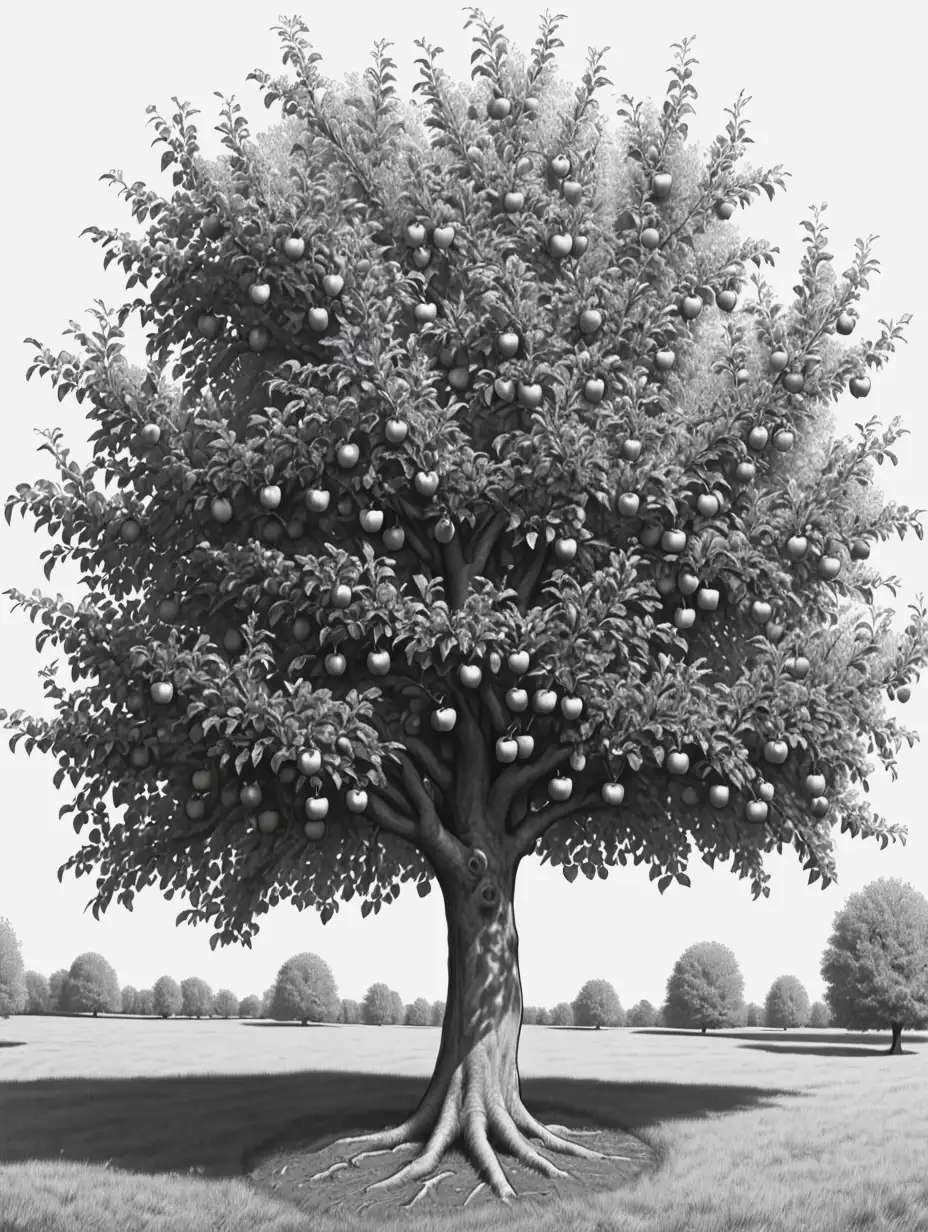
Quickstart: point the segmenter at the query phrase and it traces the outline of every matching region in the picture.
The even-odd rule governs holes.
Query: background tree
[[[99,1012],[120,1013],[123,1006],[117,972],[102,955],[94,952],[85,952],[73,960],[63,987],[61,998],[61,1007],[65,1013],[90,1013],[96,1018]]]
[[[611,983],[602,979],[595,979],[585,983],[572,1003],[573,1019],[576,1025],[600,1028],[604,1026],[615,1027],[625,1025],[625,1016],[617,992]]]
[[[824,1002],[819,1000],[811,1004],[809,1016],[809,1026],[820,1029],[828,1029],[831,1025],[831,1018],[827,1007]]]
[[[411,1026],[422,1027],[430,1025],[431,1007],[425,998],[419,997],[407,1007],[404,1020],[406,1025]]]
[[[23,1013],[27,1000],[27,989],[24,964],[20,944],[12,925],[6,917],[0,917],[0,1016]]]
[[[430,1022],[432,1026],[441,1027],[443,1022],[445,1010],[445,1002],[439,999],[432,1003]]]
[[[188,977],[181,981],[180,986],[182,1002],[180,1013],[187,1017],[200,1018],[211,1015],[213,1003],[213,993],[208,983],[202,977]]]
[[[535,1019],[536,1025],[543,1026],[551,1025],[551,1017],[550,1012],[547,1008],[542,1006],[537,1008]]]
[[[292,957],[282,964],[277,975],[269,1013],[277,1021],[299,1021],[305,1026],[309,1022],[337,1023],[340,1007],[337,986],[329,965],[318,955],[306,951]]]
[[[271,1018],[271,1007],[273,1003],[276,985],[273,985],[264,992],[261,1001],[261,1007],[260,1016],[263,1020]]]
[[[166,975],[159,978],[154,985],[152,991],[152,1013],[163,1018],[168,1018],[182,1013],[183,1001],[181,990],[176,980]]]
[[[832,933],[821,962],[821,974],[826,986],[825,997],[833,1026],[856,1030],[883,1029],[889,1024],[893,1033],[890,1054],[901,1054],[901,1033],[905,1026],[917,1029],[928,1027],[928,899],[910,884],[898,878],[879,878],[848,897],[845,907],[835,914]]]
[[[239,1016],[239,999],[230,989],[220,989],[216,994],[213,1000],[212,1011],[216,1016],[226,1019]]]
[[[341,1005],[339,1021],[347,1025],[354,1025],[358,1024],[362,1021],[361,1012],[361,1006],[356,1000],[350,999],[343,999]]]
[[[95,424],[93,464],[82,469],[52,432],[46,440],[62,482],[23,483],[7,503],[58,534],[45,566],[72,559],[94,595],[78,605],[9,591],[66,655],[78,689],[69,693],[47,672],[55,720],[12,714],[13,740],[55,755],[76,789],[70,819],[83,842],[63,868],[98,872],[93,914],[155,882],[190,899],[177,921],[212,925],[211,944],[251,943],[260,917],[284,899],[327,920],[354,894],[366,916],[395,901],[403,882],[442,889],[449,929],[449,997],[433,1086],[409,1121],[364,1143],[368,1151],[421,1140],[423,1150],[383,1186],[426,1180],[449,1125],[485,1163],[493,1136],[549,1177],[553,1167],[529,1142],[578,1158],[588,1149],[543,1129],[520,1101],[516,1049],[522,1007],[513,898],[520,863],[533,854],[584,880],[630,859],[648,866],[660,892],[681,883],[694,848],[769,894],[764,855],[789,845],[824,888],[836,874],[829,813],[852,835],[896,840],[905,830],[873,814],[864,795],[873,749],[888,769],[908,732],[885,714],[886,689],[909,688],[928,651],[924,605],[901,636],[873,606],[879,578],[864,562],[872,541],[920,527],[915,513],[883,502],[870,481],[902,430],[868,421],[853,439],[833,439],[832,400],[865,395],[910,318],[850,343],[858,301],[876,265],[864,240],[840,280],[833,275],[821,210],[812,211],[794,301],[780,306],[758,273],[774,250],[739,234],[729,215],[785,183],[782,170],[739,165],[746,148],[744,94],[707,150],[686,143],[695,89],[690,39],[677,44],[663,108],[619,98],[620,132],[609,132],[594,94],[611,83],[595,49],[576,92],[555,76],[558,19],[547,16],[527,57],[476,9],[471,84],[450,85],[423,39],[417,109],[399,103],[384,42],[359,89],[329,83],[324,101],[305,24],[293,18],[277,31],[297,80],[251,74],[287,118],[270,138],[252,141],[240,109],[226,103],[223,160],[206,165],[188,105],[171,124],[154,114],[175,191],[170,200],[111,173],[146,234],[88,229],[145,295],[73,332],[76,355],[37,345],[33,370],[87,404]],[[148,372],[136,382],[121,357],[121,325],[137,310],[148,333]],[[514,1192],[499,1167],[487,1183],[501,1199]],[[466,1110],[453,1093],[462,1073],[472,1094]]]
[[[658,1010],[648,1001],[643,999],[630,1008],[627,1013],[627,1022],[629,1027],[646,1028],[651,1028],[656,1026],[658,1022]]]
[[[24,1011],[27,1014],[43,1014],[49,1011],[49,982],[43,974],[30,970],[25,972],[26,1000]]]
[[[677,961],[667,983],[665,1009],[665,1017],[668,1027],[689,1029],[698,1027],[703,1031],[735,1026],[743,1009],[743,978],[736,957],[728,947],[716,942],[701,942],[689,947]]]
[[[571,1004],[565,1002],[561,1002],[552,1007],[549,1013],[549,1024],[553,1026],[569,1026],[574,1025],[574,1013]]]
[[[68,973],[67,969],[62,968],[54,972],[49,978],[49,991],[48,1012],[53,1013],[61,1012],[61,1001],[64,985],[67,979]]]
[[[767,1027],[786,1029],[805,1026],[809,1018],[810,1004],[808,994],[804,986],[796,976],[784,975],[774,980],[765,999],[764,1020]]]
[[[745,1021],[744,1026],[754,1028],[764,1025],[764,1009],[752,1002],[747,1004],[744,1015]]]
[[[391,990],[390,994],[391,1014],[390,1021],[391,1025],[403,1025],[405,1020],[405,1005],[399,992],[395,990]]]
[[[138,991],[134,986],[126,985],[121,989],[121,1013],[128,1015],[132,1015],[136,1013],[136,1006],[138,995]]]
[[[522,1019],[523,1025],[536,1025],[538,1016],[538,1008],[534,1006],[523,1006]]]
[[[365,1024],[372,1025],[381,1025],[392,1022],[393,1018],[394,1008],[391,991],[385,983],[375,982],[370,986],[365,994],[362,1004],[362,1017]]]
[[[135,1013],[140,1016],[152,1016],[154,1013],[154,997],[152,989],[144,989],[137,992]]]
[[[239,1003],[238,1012],[239,1019],[254,1019],[258,1017],[260,1013],[260,999],[254,995],[248,995]]]

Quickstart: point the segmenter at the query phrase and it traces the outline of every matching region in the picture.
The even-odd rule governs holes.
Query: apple
[[[229,500],[223,497],[217,497],[212,500],[210,507],[210,511],[214,520],[223,524],[227,523],[232,520],[233,512],[233,508]]]
[[[682,775],[688,772],[690,764],[690,760],[687,754],[680,752],[672,752],[667,755],[665,764],[669,773],[677,775]]]
[[[521,675],[528,671],[530,663],[530,656],[528,652],[524,651],[513,652],[508,655],[507,664],[510,670],[516,675]]]
[[[686,569],[680,571],[677,578],[677,589],[685,596],[689,596],[695,593],[699,587],[699,580],[698,576]]]
[[[286,535],[293,540],[299,540],[305,535],[305,521],[299,517],[293,517],[288,522],[286,526]]]
[[[423,496],[430,497],[436,492],[439,484],[439,475],[434,471],[427,471],[429,472],[418,471],[415,477],[414,483],[417,491]]]
[[[291,630],[294,640],[300,642],[308,640],[311,630],[311,626],[309,621],[306,617],[300,616],[293,621]]]
[[[841,335],[846,336],[851,334],[855,326],[855,319],[849,312],[843,311],[839,315],[835,324],[836,332]]]
[[[750,610],[751,617],[756,623],[765,624],[769,621],[772,615],[772,608],[770,604],[765,601],[757,600],[752,602]]]
[[[270,510],[274,510],[278,508],[281,502],[282,495],[281,488],[277,485],[268,485],[261,488],[259,498],[261,505]]]
[[[331,298],[334,298],[340,295],[344,287],[344,280],[339,274],[329,273],[323,276],[322,285],[325,294]]]
[[[578,181],[571,179],[562,181],[561,188],[564,199],[571,205],[578,205],[582,199],[583,191],[583,185]]]
[[[300,236],[294,235],[286,238],[283,242],[282,248],[285,256],[290,260],[295,262],[301,259],[305,251],[305,242]]]
[[[787,760],[789,749],[787,742],[782,740],[767,740],[764,746],[764,756],[766,761],[771,764],[778,765],[782,764]]]
[[[775,433],[773,441],[774,447],[778,452],[787,453],[793,449],[795,438],[793,431],[781,429]]]
[[[315,748],[302,750],[297,759],[297,768],[301,774],[307,778],[318,773],[322,765],[322,759],[321,752]]]
[[[334,653],[326,656],[324,662],[325,668],[330,675],[339,676],[345,673],[346,667],[346,660],[344,656],[338,653]]]
[[[766,822],[769,810],[766,802],[759,800],[752,800],[747,803],[745,811],[746,819],[752,823],[758,824]]]
[[[260,326],[256,326],[249,331],[247,338],[249,348],[254,352],[262,352],[268,345],[270,340],[270,336],[267,330]]]
[[[421,324],[433,322],[437,317],[437,306],[432,303],[420,303],[415,305],[414,310],[414,315],[417,322]]]
[[[684,551],[687,543],[687,536],[682,530],[676,529],[671,529],[663,532],[661,538],[661,547],[664,552],[670,554],[678,554]]]
[[[736,468],[735,474],[738,481],[742,483],[750,482],[754,477],[756,473],[756,468],[753,462],[746,460],[739,463]]]
[[[201,315],[198,319],[197,327],[201,335],[208,340],[212,341],[217,337],[220,331],[220,321],[215,315],[209,313]]]
[[[776,373],[783,371],[789,362],[789,356],[787,352],[781,348],[777,348],[771,354],[769,360],[769,366],[771,370]]]
[[[239,794],[241,804],[248,808],[255,808],[261,803],[262,797],[261,787],[256,784],[250,784],[242,787]]]
[[[656,585],[659,593],[666,599],[675,593],[676,589],[676,582],[674,576],[668,573],[663,573],[657,580]]]
[[[528,694],[526,690],[521,688],[513,687],[508,690],[506,694],[506,702],[510,709],[520,712],[525,710],[528,705]]]
[[[441,250],[447,250],[453,242],[455,235],[455,230],[451,225],[437,227],[433,230],[432,239],[435,246]]]
[[[141,527],[138,521],[133,518],[127,518],[120,524],[120,536],[125,542],[132,543],[137,541],[141,534]]]
[[[150,423],[143,426],[139,434],[140,442],[147,447],[152,447],[158,444],[161,436],[161,430],[159,425],[155,423]]]
[[[404,729],[408,734],[413,735],[417,734],[421,728],[421,718],[417,715],[413,714],[404,720]]]
[[[557,695],[555,691],[546,689],[536,690],[533,696],[532,701],[533,708],[536,713],[543,714],[551,713],[557,704]]]
[[[308,323],[311,329],[316,332],[323,332],[328,328],[329,322],[329,314],[326,308],[318,307],[313,307],[309,309],[308,318]]]
[[[524,111],[530,115],[536,115],[540,109],[540,103],[538,99],[532,96],[524,98],[523,107]]]
[[[432,713],[430,717],[430,722],[433,729],[439,732],[449,732],[454,728],[457,717],[457,713],[455,709],[451,707],[442,707]]]
[[[497,345],[498,349],[504,358],[512,358],[518,351],[520,344],[520,339],[518,334],[512,331],[507,331],[500,334],[497,339]]]
[[[639,458],[642,451],[642,446],[641,442],[635,439],[629,438],[624,441],[621,448],[623,456],[629,461],[634,462]]]
[[[869,557],[871,550],[869,543],[865,540],[859,539],[852,542],[850,550],[850,555],[853,560],[865,560]]]
[[[577,541],[573,538],[570,537],[556,540],[554,544],[554,551],[557,558],[562,561],[570,561],[576,556],[577,548]]]
[[[677,628],[682,630],[691,628],[695,622],[695,610],[691,608],[678,608],[674,611],[673,618],[673,623]]]
[[[136,747],[131,750],[130,758],[132,765],[137,768],[144,768],[149,764],[150,756],[148,748],[144,747]]]
[[[860,377],[854,376],[849,382],[849,389],[852,395],[856,398],[866,397],[870,391],[871,385],[870,379],[866,376]]]
[[[570,767],[576,772],[582,772],[586,766],[586,756],[582,751],[576,750],[570,754]]]
[[[506,402],[512,402],[516,396],[516,388],[514,380],[508,379],[496,378],[494,381],[494,390],[499,398]]]
[[[784,664],[784,668],[795,678],[800,680],[805,678],[809,673],[811,666],[810,662],[805,656],[800,656],[793,659],[787,659]]]
[[[472,664],[463,664],[459,667],[458,676],[460,681],[465,687],[472,688],[478,688],[482,680],[482,670],[478,665]]]
[[[605,804],[611,807],[616,807],[620,805],[624,799],[625,789],[623,785],[618,783],[605,783],[601,789],[601,796]]]
[[[470,380],[470,375],[469,368],[465,366],[460,366],[452,369],[448,374],[448,381],[450,386],[455,389],[461,391],[468,387]]]
[[[647,227],[641,231],[639,238],[640,243],[643,248],[650,250],[656,249],[660,242],[660,235],[657,229],[652,227]]]
[[[525,733],[517,736],[516,741],[519,759],[528,759],[532,754],[534,750],[534,738],[529,734]]]
[[[403,547],[405,540],[405,531],[399,526],[389,528],[383,532],[383,541],[386,548],[393,551],[398,551]]]
[[[802,373],[794,372],[787,372],[783,374],[782,383],[785,389],[792,394],[798,394],[804,387],[805,379]]]
[[[681,794],[682,803],[690,807],[696,807],[700,802],[700,793],[699,789],[691,785],[687,785],[683,790]]]
[[[902,703],[906,703],[909,699],[911,695],[911,690],[908,685],[904,685],[896,689],[896,699]]]
[[[283,536],[283,528],[281,524],[274,520],[268,519],[262,528],[261,532],[262,536],[266,542],[273,543],[278,542]]]
[[[748,436],[748,442],[749,447],[757,451],[763,450],[767,443],[769,434],[767,429],[760,425],[756,425],[751,430]]]
[[[543,396],[543,389],[541,385],[537,383],[524,383],[520,381],[517,388],[517,394],[519,402],[525,407],[529,409],[535,409],[541,404]]]
[[[701,610],[708,611],[715,611],[718,607],[720,596],[719,590],[712,588],[704,588],[699,590],[696,596],[696,601],[697,605]]]
[[[237,629],[230,629],[225,632],[223,639],[224,648],[231,653],[236,653],[240,651],[245,643],[242,635]]]
[[[825,776],[819,773],[811,773],[805,777],[804,788],[809,795],[813,797],[822,796],[826,789],[826,783]]]
[[[832,580],[839,574],[841,567],[841,562],[839,558],[834,556],[822,556],[818,563],[818,572],[821,577],[826,580]]]
[[[746,384],[750,379],[750,374],[749,370],[745,368],[737,369],[735,376],[736,384],[741,385]]]
[[[821,818],[827,814],[829,809],[829,799],[823,795],[814,797],[810,804],[810,808],[814,816]]]
[[[359,518],[362,529],[369,533],[375,533],[381,530],[384,517],[383,511],[369,508],[361,511]]]
[[[389,672],[391,664],[391,657],[387,651],[377,651],[375,652],[370,652],[367,657],[367,665],[372,675],[379,676],[384,676]]]
[[[329,810],[329,801],[324,797],[317,796],[307,798],[304,805],[304,811],[308,819],[312,821],[317,821],[326,816]]]
[[[202,769],[194,772],[191,781],[194,791],[202,793],[208,791],[210,787],[212,779],[210,771]]]
[[[136,692],[128,693],[125,704],[127,711],[131,714],[138,715],[144,710],[144,699],[141,693]]]
[[[572,252],[574,256],[578,259],[582,257],[588,248],[589,240],[587,236],[583,235],[577,235],[573,237]]]
[[[408,246],[414,248],[418,247],[425,243],[427,236],[427,230],[425,226],[419,223],[409,223],[405,229],[405,241]]]
[[[633,517],[637,514],[640,506],[640,499],[637,494],[631,493],[623,493],[618,498],[617,504],[618,512],[624,516]]]
[[[673,367],[675,356],[674,352],[669,349],[662,349],[657,351],[654,357],[654,362],[655,366],[658,370],[663,372],[668,371]]]
[[[738,299],[737,292],[728,288],[717,293],[716,298],[716,302],[719,308],[726,313],[730,313],[736,306]]]
[[[597,309],[587,309],[580,315],[579,326],[581,333],[588,335],[595,333],[603,325],[603,314]]]
[[[442,517],[435,526],[434,534],[436,539],[443,544],[449,544],[454,537],[455,533],[455,527],[449,517]]]
[[[496,752],[497,760],[502,763],[510,763],[516,760],[518,753],[518,745],[516,740],[508,738],[499,738],[496,743]]]
[[[307,492],[305,496],[305,503],[311,511],[319,513],[324,511],[328,508],[330,501],[330,493],[324,490],[314,489]]]
[[[248,289],[249,298],[257,305],[262,306],[266,304],[270,299],[271,289],[268,284],[255,282],[251,284]]]
[[[698,512],[703,516],[711,518],[718,514],[720,507],[720,503],[718,499],[714,494],[708,493],[703,493],[698,498],[696,503]]]
[[[336,455],[338,463],[343,469],[351,469],[357,464],[359,457],[359,447],[352,442],[346,442],[339,446]]]
[[[809,545],[807,537],[802,535],[794,535],[789,538],[786,543],[786,554],[792,560],[801,560],[807,555]]]
[[[201,820],[205,815],[205,803],[202,799],[196,798],[192,798],[187,801],[185,807],[186,814],[190,820]]]
[[[698,317],[704,307],[702,298],[698,296],[684,296],[679,304],[681,315],[687,320],[692,320]]]
[[[173,623],[178,617],[180,613],[180,605],[176,600],[168,598],[163,600],[159,603],[158,611],[159,617],[164,623]]]
[[[201,222],[201,232],[208,240],[213,241],[217,240],[223,233],[223,225],[221,219],[216,215],[206,215]]]
[[[655,547],[661,538],[662,531],[660,526],[646,526],[641,531],[638,538],[644,547]]]
[[[758,788],[758,793],[761,799],[766,803],[770,803],[773,799],[775,792],[774,785],[766,781],[760,781]]]
[[[549,239],[548,244],[548,249],[551,256],[557,259],[561,259],[569,255],[573,246],[573,241],[570,235],[554,233]]]
[[[715,784],[709,787],[708,797],[710,803],[713,807],[720,808],[727,806],[730,795],[730,790],[728,786]]]
[[[605,382],[600,378],[590,378],[586,380],[584,387],[584,395],[587,400],[595,405],[601,402],[605,392]]]
[[[784,625],[777,622],[771,621],[766,624],[764,631],[764,636],[771,642],[775,644],[781,640],[785,631]]]
[[[672,182],[672,175],[668,172],[656,172],[652,175],[651,182],[651,187],[653,195],[660,199],[666,198],[670,193]]]
[[[159,704],[167,704],[172,701],[174,694],[174,687],[172,682],[157,682],[151,685],[150,691],[150,695],[153,701]]]
[[[560,154],[551,158],[550,163],[551,170],[555,177],[562,180],[569,174],[571,166],[570,160],[566,155]]]
[[[277,829],[280,821],[280,814],[275,810],[267,810],[262,812],[258,815],[257,822],[257,826],[260,831],[265,834],[271,834]]]
[[[562,776],[556,776],[548,781],[548,792],[551,798],[556,801],[563,801],[569,798],[571,794],[573,786],[573,782],[570,778]]]
[[[509,99],[505,97],[497,97],[490,100],[487,105],[487,113],[489,118],[497,120],[502,120],[509,116],[511,111],[512,105]]]
[[[503,203],[504,207],[507,212],[518,212],[523,208],[525,199],[523,193],[519,191],[509,191],[504,194]]]
[[[368,804],[368,795],[366,791],[359,789],[350,789],[347,793],[346,800],[347,806],[350,811],[358,813],[364,812]]]
[[[719,200],[715,206],[715,210],[717,217],[721,220],[726,220],[730,219],[734,211],[735,207],[733,202],[725,200]]]

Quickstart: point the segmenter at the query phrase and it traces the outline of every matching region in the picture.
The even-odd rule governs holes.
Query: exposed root
[[[551,1124],[546,1127],[552,1132],[559,1134],[568,1134],[572,1136],[597,1136],[602,1134],[603,1130],[581,1130],[557,1124]]]
[[[508,1111],[500,1104],[491,1110],[489,1119],[491,1128],[506,1151],[518,1161],[549,1179],[558,1177],[572,1179],[569,1173],[559,1168],[533,1148],[525,1139]]]
[[[340,1161],[332,1164],[329,1168],[315,1174],[308,1178],[309,1183],[316,1181],[327,1179],[332,1176],[337,1172],[349,1168],[349,1161]]]
[[[607,1154],[592,1150],[559,1136],[555,1130],[565,1133],[571,1133],[595,1135],[602,1131],[576,1131],[560,1125],[544,1126],[526,1110],[521,1100],[517,1100],[510,1117],[519,1131],[531,1137],[540,1140],[543,1146],[550,1150],[577,1158],[593,1160],[609,1159],[630,1161],[632,1157]]]
[[[405,1142],[391,1148],[385,1148],[361,1152],[353,1156],[347,1161],[350,1166],[355,1167],[360,1166],[360,1161],[364,1159],[411,1149],[418,1144],[415,1142]]]
[[[464,1201],[463,1206],[468,1205],[471,1201],[480,1191],[486,1187],[486,1182],[480,1181],[470,1192]]]
[[[415,1205],[419,1200],[427,1195],[433,1187],[439,1184],[442,1179],[455,1175],[451,1170],[445,1170],[424,1181],[418,1192],[407,1202],[402,1204],[403,1208],[407,1209]]]
[[[453,1102],[448,1101],[421,1154],[397,1172],[364,1188],[365,1193],[394,1188],[412,1182],[426,1179],[438,1164],[455,1137],[457,1128]]]

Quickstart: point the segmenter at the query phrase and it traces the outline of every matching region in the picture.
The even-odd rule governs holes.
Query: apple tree
[[[889,1054],[900,1055],[902,1028],[928,1028],[928,899],[910,884],[898,878],[879,878],[848,898],[844,908],[835,914],[832,933],[822,958],[821,968],[832,1025],[857,1030],[884,1029],[888,1024],[893,1032]]]
[[[339,1018],[339,1022],[346,1025],[357,1025],[362,1021],[361,1014],[361,1006],[355,999],[342,999],[340,1009]]]
[[[153,989],[143,989],[138,992],[134,1011],[137,1015],[144,1016],[152,1016],[154,1013],[154,1000]]]
[[[48,1011],[53,1013],[60,1011],[62,994],[68,975],[68,970],[63,968],[54,972],[49,978],[49,992]]]
[[[368,989],[362,1002],[362,1016],[363,1022],[369,1025],[385,1025],[393,1022],[394,1007],[391,990],[384,982],[375,982]]]
[[[422,1027],[423,1026],[428,1026],[430,1022],[431,1007],[425,998],[420,997],[406,1007],[405,1018],[404,1017],[405,1025]]]
[[[0,1016],[23,1013],[27,1000],[27,988],[24,965],[20,943],[11,923],[6,917],[0,917]]]
[[[254,1019],[259,1017],[260,1009],[260,999],[255,995],[248,995],[239,1002],[238,1013],[239,1018],[244,1019]]]
[[[136,1014],[137,1008],[138,991],[133,985],[126,985],[121,990],[121,1013],[128,1015]]]
[[[540,1025],[547,1025],[564,1027],[574,1025],[574,1011],[572,1005],[566,1002],[559,1002],[549,1011],[547,1024],[538,1023]]]
[[[445,1002],[439,999],[432,1003],[430,1017],[430,1025],[441,1027],[445,1012]]]
[[[743,1011],[743,978],[736,957],[729,948],[717,942],[700,942],[689,947],[676,962],[667,983],[664,1016],[666,1027],[689,1029],[699,1027],[703,1034],[709,1029],[731,1028],[738,1025]]]
[[[920,600],[903,635],[875,600],[885,581],[868,561],[873,544],[921,527],[916,513],[882,499],[872,477],[905,429],[868,417],[851,437],[835,437],[832,402],[866,398],[910,318],[860,338],[858,303],[878,265],[868,238],[837,277],[821,209],[813,209],[793,300],[781,305],[761,275],[777,249],[740,234],[732,215],[785,184],[786,171],[750,166],[744,93],[706,152],[687,142],[695,90],[691,39],[678,44],[661,108],[621,95],[610,130],[595,95],[610,82],[597,48],[573,91],[555,73],[559,18],[546,16],[527,56],[474,9],[471,83],[449,83],[437,47],[419,39],[417,107],[399,100],[385,41],[361,79],[326,81],[299,18],[278,27],[289,76],[250,74],[283,117],[269,135],[254,139],[237,101],[222,100],[222,159],[201,156],[192,106],[176,99],[170,122],[150,107],[167,195],[110,172],[143,234],[88,228],[136,296],[114,312],[98,306],[93,330],[71,324],[75,350],[56,354],[38,341],[31,369],[89,408],[94,459],[81,467],[53,431],[43,442],[61,478],[22,484],[6,504],[51,533],[44,569],[74,561],[88,592],[82,602],[8,592],[41,625],[36,642],[64,648],[75,691],[41,671],[54,719],[11,713],[12,744],[53,754],[77,795],[63,807],[83,843],[58,873],[95,874],[94,916],[152,886],[186,899],[177,921],[212,926],[211,944],[250,944],[263,916],[284,901],[330,920],[344,902],[375,915],[407,886],[443,894],[449,945],[447,1003],[436,1070],[418,1107],[400,1126],[364,1138],[363,1153],[421,1143],[421,1152],[374,1188],[429,1182],[451,1142],[462,1137],[495,1196],[515,1196],[491,1143],[547,1177],[563,1175],[544,1150],[581,1162],[601,1155],[538,1122],[521,1100],[516,1054],[523,1011],[513,893],[521,861],[537,855],[575,882],[633,862],[660,890],[688,885],[688,860],[727,864],[758,896],[770,893],[764,855],[788,846],[823,889],[836,879],[831,827],[887,844],[905,835],[868,806],[869,776],[915,738],[885,707],[889,695],[903,702],[926,659],[926,612]],[[147,369],[135,376],[123,354],[123,325],[136,312],[147,333]]]
[[[807,1024],[810,1011],[810,1001],[805,987],[797,977],[789,975],[783,975],[774,980],[765,999],[764,1022],[767,1027],[786,1029],[790,1027],[801,1027]]]

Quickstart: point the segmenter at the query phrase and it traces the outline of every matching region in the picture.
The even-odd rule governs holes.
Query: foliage
[[[538,1008],[534,1006],[523,1006],[522,1021],[523,1025],[535,1025],[537,1022]]]
[[[135,1014],[142,1016],[151,1016],[155,1013],[154,1006],[154,996],[153,989],[143,989],[138,992],[136,999]]]
[[[441,1027],[443,1023],[445,1010],[445,1002],[441,999],[434,1001],[431,1008],[430,1025],[437,1027]]]
[[[617,992],[612,984],[602,979],[588,981],[583,985],[572,1004],[573,1020],[577,1026],[608,1027],[619,1027],[625,1025],[625,1016]]]
[[[551,1013],[546,1007],[538,1007],[536,1013],[535,1020],[537,1025],[542,1026],[551,1025]]]
[[[764,1009],[751,1001],[745,1008],[744,1023],[745,1027],[756,1028],[764,1025]]]
[[[737,959],[731,950],[718,942],[701,942],[690,946],[677,961],[667,982],[665,1008],[666,1025],[673,1028],[706,1028],[717,1029],[735,1026],[743,1009],[743,979]]]
[[[553,1007],[550,1011],[549,1022],[551,1026],[572,1026],[574,1023],[574,1013],[573,1008],[570,1003],[564,1002],[560,1002]]]
[[[775,979],[769,990],[765,1001],[764,1022],[767,1027],[777,1028],[800,1027],[805,1026],[808,1021],[810,1012],[810,1001],[805,987],[797,977],[789,975],[783,975]]]
[[[207,982],[200,977],[189,977],[181,981],[180,986],[182,1001],[180,1013],[188,1017],[200,1018],[211,1014],[213,1006],[213,993]]]
[[[43,974],[30,970],[25,972],[26,998],[24,1013],[29,1014],[43,1014],[49,1011],[49,982]]]
[[[354,1025],[358,1024],[362,1021],[360,1004],[356,1000],[350,999],[343,999],[341,1002],[339,1021],[347,1025]]]
[[[123,1007],[117,972],[102,955],[94,952],[85,952],[73,960],[63,987],[61,997],[61,1009],[67,1013],[119,1013]]]
[[[261,1000],[260,1018],[265,1019],[271,1018],[271,1008],[275,992],[276,984],[265,990]]]
[[[128,1015],[134,1015],[137,1011],[137,1006],[138,990],[133,986],[127,985],[122,988],[121,995],[121,1013]]]
[[[239,1016],[239,999],[230,989],[220,989],[216,994],[213,1000],[212,1010],[215,1015],[226,1019]]]
[[[424,998],[420,997],[405,1008],[404,1025],[422,1027],[430,1025],[431,1009],[428,1001]]]
[[[163,1018],[168,1018],[182,1013],[183,1001],[181,990],[176,980],[166,975],[159,978],[154,985],[152,991],[152,1013]]]
[[[658,1025],[658,1010],[647,1000],[643,999],[631,1007],[627,1013],[627,1023],[628,1027],[645,1028],[650,1028]]]
[[[0,1016],[23,1013],[27,999],[27,989],[25,977],[25,969],[20,944],[12,925],[6,917],[0,917]]]
[[[392,992],[386,984],[381,982],[375,982],[370,986],[365,994],[362,1004],[362,1014],[363,1022],[369,1025],[383,1025],[393,1022],[395,1009]]]
[[[827,1007],[824,1002],[819,1000],[811,1004],[808,1025],[815,1028],[826,1029],[831,1026],[831,1017]]]
[[[405,1005],[399,992],[395,990],[391,990],[390,996],[391,1004],[391,1025],[403,1025],[405,1018]]]
[[[895,1022],[914,1029],[928,1027],[928,899],[909,883],[897,878],[879,878],[850,896],[833,920],[833,931],[822,957],[821,973],[826,986],[826,1000],[833,1025],[858,1030],[882,1028]]]
[[[329,965],[318,955],[306,952],[291,957],[278,970],[269,1016],[279,1021],[324,1022],[333,1023],[337,1021],[340,1008],[337,986]]]
[[[255,995],[248,995],[239,1003],[238,1012],[239,1019],[255,1019],[259,1017],[260,1013],[260,999]]]
[[[63,991],[68,975],[68,970],[63,968],[54,972],[49,978],[49,997],[48,1010],[52,1013],[61,1011],[61,999]]]

